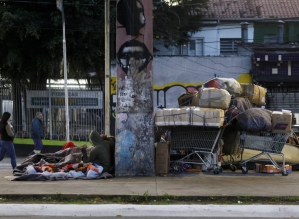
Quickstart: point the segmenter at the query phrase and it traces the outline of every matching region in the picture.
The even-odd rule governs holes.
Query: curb
[[[272,205],[128,205],[112,204],[90,205],[60,205],[50,204],[46,205],[42,204],[0,204],[0,216],[66,216],[81,217],[79,216],[102,217],[192,217],[196,218],[205,217],[214,217],[229,218],[243,217],[273,218],[294,218],[299,216],[299,210],[298,206]]]

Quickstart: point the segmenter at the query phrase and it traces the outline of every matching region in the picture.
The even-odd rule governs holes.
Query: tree
[[[12,1],[13,2],[0,2],[0,61],[1,75],[14,81],[22,81],[33,84],[44,84],[48,78],[61,78],[60,68],[62,61],[62,27],[61,14],[56,8],[56,3],[50,4],[38,3],[38,1],[32,1],[32,3],[20,3]],[[69,71],[69,77],[78,78],[86,77],[86,74],[91,71],[103,71],[103,62],[100,61],[104,59],[104,21],[103,2],[92,0],[83,0],[73,2],[65,5],[67,52]]]
[[[62,64],[62,33],[61,14],[56,8],[55,2],[46,2],[39,0],[32,0],[31,3],[27,3],[15,1],[8,1],[0,2],[0,62],[1,76],[16,81],[21,81],[33,84],[44,84],[48,78],[62,78],[61,66]],[[68,64],[68,78],[88,78],[88,72],[97,72],[97,75],[103,75],[104,69],[104,21],[104,0],[77,0],[75,1],[64,1],[64,5],[66,25],[67,54]],[[154,36],[159,36],[163,37],[166,47],[171,46],[176,46],[188,40],[192,33],[200,30],[200,21],[202,17],[201,9],[206,7],[206,0],[169,0],[167,4],[163,2],[158,3],[154,0],[153,14],[154,24]],[[111,0],[111,33],[115,35],[115,23],[116,3]]]
[[[50,78],[63,78],[62,67],[62,23],[61,14],[56,8],[56,1],[30,0],[25,1],[13,0],[4,0],[0,2],[0,71],[1,77],[9,80],[23,90],[31,89],[30,85],[41,84],[40,89],[46,89],[46,80]],[[85,78],[89,79],[89,72],[95,72],[99,83],[104,77],[104,68],[105,40],[104,27],[105,17],[103,0],[63,0],[66,25],[66,38],[68,73],[68,78],[73,78],[78,79]],[[169,0],[167,5],[166,3],[154,4],[153,18],[154,20],[154,36],[164,36],[165,47],[172,46],[176,46],[183,42],[188,40],[192,33],[200,30],[200,20],[202,17],[201,8],[205,7],[206,0]],[[115,37],[116,23],[116,1],[111,1],[111,35]],[[13,92],[14,110],[21,110],[20,93]],[[14,111],[15,118],[15,122],[22,122],[21,113]],[[115,50],[114,45],[110,48]]]
[[[46,81],[50,78],[62,78],[63,73],[61,72],[63,52],[62,51],[62,24],[61,13],[57,10],[55,1],[47,2],[37,0],[24,2],[18,1],[8,1],[0,2],[0,61],[1,77],[10,80],[12,85],[12,98],[14,105],[14,122],[16,131],[21,130],[22,118],[22,95],[26,94],[25,90],[36,89],[46,90]],[[99,0],[82,0],[78,1],[64,2],[66,29],[68,72],[68,78],[82,78],[87,77],[89,72],[94,71],[101,75],[101,70],[103,73],[104,47],[104,8],[103,1]],[[26,103],[26,96],[23,96],[25,99],[24,103]],[[39,84],[42,86],[35,86]]]
[[[161,38],[164,40],[164,47],[174,46],[178,46],[183,43],[188,41],[192,34],[200,30],[201,26],[201,20],[205,14],[203,9],[207,9],[207,4],[208,0],[169,0],[164,2],[154,1],[154,9],[153,13],[154,21],[154,37]]]

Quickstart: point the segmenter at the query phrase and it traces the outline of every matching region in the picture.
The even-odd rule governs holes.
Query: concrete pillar
[[[248,43],[248,27],[249,23],[247,22],[242,22],[241,25],[241,42],[244,43]]]
[[[116,116],[116,129],[115,172],[116,176],[150,176],[154,175],[155,160],[154,151],[153,114],[153,69],[152,65],[153,53],[153,47],[152,0],[117,0],[117,32],[116,41],[117,63],[117,93]]]

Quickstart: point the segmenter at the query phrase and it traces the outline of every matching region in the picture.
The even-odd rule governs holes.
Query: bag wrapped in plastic
[[[250,108],[243,113],[238,116],[237,119],[237,127],[240,131],[257,132],[263,131],[266,132],[271,132],[272,127],[271,118],[272,111],[266,109],[258,108]]]
[[[205,108],[216,108],[226,110],[229,108],[229,105],[231,101],[231,96],[228,91],[224,90],[225,89],[209,88],[203,88],[201,92],[201,98],[199,101],[199,106]]]
[[[203,84],[203,88],[214,88],[223,89],[228,91],[232,97],[235,97],[242,96],[243,90],[239,82],[237,81],[233,78],[213,78],[213,79]]]

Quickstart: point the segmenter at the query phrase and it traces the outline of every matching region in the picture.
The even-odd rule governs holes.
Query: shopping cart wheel
[[[285,171],[283,171],[282,174],[282,176],[288,176],[288,173]]]
[[[223,168],[221,167],[219,167],[219,172],[222,173],[223,172]]]
[[[180,162],[174,162],[174,164],[173,162],[171,166],[172,168],[174,173],[180,173],[184,172],[183,168],[183,164]]]
[[[213,172],[215,174],[219,174],[220,173],[219,169],[214,169]]]
[[[230,168],[232,172],[235,172],[237,169],[238,168],[234,165],[230,165]]]
[[[248,172],[248,168],[246,166],[242,166],[242,172],[243,174],[247,174]]]

